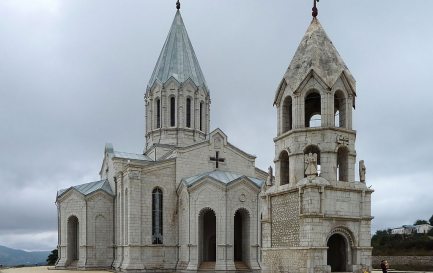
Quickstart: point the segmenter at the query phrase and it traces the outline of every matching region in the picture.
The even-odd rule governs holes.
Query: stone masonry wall
[[[290,247],[299,246],[299,199],[298,192],[294,192],[286,194],[273,197],[271,201],[272,207],[272,247]]]

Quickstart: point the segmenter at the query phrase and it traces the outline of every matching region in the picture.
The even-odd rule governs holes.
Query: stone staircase
[[[239,261],[237,261],[236,260],[235,265],[236,270],[225,271],[223,272],[238,273],[248,273],[252,272],[248,266],[243,262]],[[198,270],[201,273],[215,273],[215,262],[202,262]]]

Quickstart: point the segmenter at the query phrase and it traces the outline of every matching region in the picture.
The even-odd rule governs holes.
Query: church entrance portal
[[[249,255],[249,223],[250,221],[248,212],[244,209],[240,209],[235,213],[234,220],[234,262],[242,262],[248,265]]]
[[[329,239],[327,244],[328,248],[327,253],[327,264],[331,266],[331,272],[345,272],[347,263],[347,246],[346,239],[342,235],[338,234],[333,234]]]
[[[68,259],[70,264],[79,259],[79,222],[77,217],[76,216],[72,216],[68,218],[67,231],[67,251]]]
[[[200,215],[199,223],[200,227],[200,233],[199,231],[200,239],[200,246],[201,262],[216,262],[216,216],[214,212],[210,209],[205,209]]]

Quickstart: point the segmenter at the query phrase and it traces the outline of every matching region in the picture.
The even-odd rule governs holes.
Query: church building
[[[286,272],[305,273],[328,272],[371,272],[370,226],[372,190],[365,186],[365,162],[360,162],[360,181],[355,181],[356,152],[355,147],[356,132],[352,127],[352,110],[355,106],[356,90],[355,81],[315,15],[279,86],[274,101],[278,115],[278,131],[275,140],[275,176],[271,167],[267,173],[255,166],[255,157],[231,144],[226,134],[220,129],[210,130],[210,92],[184,25],[178,1],[175,17],[145,92],[145,148],[143,153],[127,153],[115,150],[112,144],[106,144],[98,181],[74,186],[57,192],[56,202],[58,213],[58,260],[55,268],[108,269],[124,272],[195,272],[199,271],[220,272]]]

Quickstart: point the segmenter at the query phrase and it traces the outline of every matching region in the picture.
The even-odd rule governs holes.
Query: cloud
[[[433,182],[432,184],[433,171],[419,173],[413,173],[409,175],[401,176],[390,175],[389,177],[383,177],[374,179],[373,186],[375,192],[372,197],[373,201],[372,213],[375,218],[372,225],[373,230],[398,227],[405,224],[409,225],[414,224],[416,220],[420,219],[427,220],[433,215],[431,194],[433,191]]]
[[[0,218],[8,221],[0,221],[0,243],[27,249],[44,249],[49,246],[41,240],[30,240],[32,235],[54,232],[57,227],[54,201],[57,189],[97,180],[105,143],[112,142],[116,150],[140,153],[144,147],[144,92],[174,15],[174,2],[166,1],[110,1],[5,0],[0,3],[0,86],[0,141],[1,145],[0,170],[0,187],[4,198],[0,199]],[[413,222],[417,218],[430,218],[433,204],[427,196],[433,148],[430,143],[433,127],[431,102],[433,97],[430,86],[433,39],[430,18],[418,16],[433,7],[433,3],[374,1],[352,2],[339,0],[319,4],[319,19],[357,81],[357,100],[353,126],[357,131],[357,158],[366,160],[368,182],[375,190],[372,205],[375,218],[372,228],[385,228]],[[310,21],[311,2],[276,0],[271,4],[261,1],[214,1],[192,0],[182,4],[182,15],[211,92],[211,127],[221,127],[227,134],[230,142],[249,153],[257,156],[256,165],[264,169],[273,164],[276,129],[276,110],[272,105],[275,91]],[[55,241],[51,235],[50,248]]]

